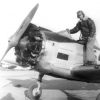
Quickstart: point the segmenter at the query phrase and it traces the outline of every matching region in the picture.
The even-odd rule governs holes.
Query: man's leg
[[[87,61],[86,58],[86,46],[87,48],[86,44],[84,44],[83,49],[83,64],[85,65]]]
[[[96,60],[94,52],[94,49],[95,37],[91,38],[90,40],[88,40],[87,44],[86,55],[86,59],[89,65],[90,64],[96,64]]]

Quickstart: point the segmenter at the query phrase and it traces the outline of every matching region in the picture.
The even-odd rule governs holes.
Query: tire
[[[35,96],[33,94],[33,90],[37,87],[34,85],[32,86],[27,90],[24,92],[25,96],[31,100],[39,100],[40,96],[41,98],[42,93],[42,89],[40,87],[40,94],[39,94]]]

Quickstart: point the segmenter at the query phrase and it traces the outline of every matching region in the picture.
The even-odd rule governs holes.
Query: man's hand
[[[90,42],[93,38],[94,37],[89,37],[88,39]]]
[[[67,27],[66,31],[69,33],[70,33],[70,31]]]

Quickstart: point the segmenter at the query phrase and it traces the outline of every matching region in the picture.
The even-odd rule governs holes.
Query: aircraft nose
[[[28,26],[35,14],[38,8],[39,4],[35,4],[37,5],[31,10],[22,23],[18,29],[15,33],[16,34],[12,35],[8,41],[8,47],[5,52],[1,60],[0,59],[0,64],[1,62],[6,55],[9,50],[13,47],[15,47],[18,43],[21,37],[24,33],[24,32]]]

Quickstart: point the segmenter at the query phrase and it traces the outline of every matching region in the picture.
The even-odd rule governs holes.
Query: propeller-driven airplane
[[[39,72],[39,74],[37,82],[37,87],[32,86],[27,90],[25,91],[25,95],[31,100],[32,100],[35,98],[40,98],[40,97],[42,93],[42,89],[41,85],[42,79],[44,75],[48,75],[69,80],[79,81],[93,83],[100,83],[100,50],[98,46],[95,46],[94,49],[95,54],[95,58],[97,62],[97,65],[84,66],[84,43],[83,45],[82,41],[77,41],[71,38],[71,34],[66,31],[67,30],[59,32],[54,32],[45,28],[41,27],[39,27],[31,23],[31,21],[34,15],[37,10],[39,5],[37,4],[31,11],[22,23],[21,25],[14,35],[12,36],[11,37],[8,42],[8,47],[4,55],[1,60],[1,62],[9,50],[13,47],[15,47],[16,62],[21,66],[24,67],[32,67],[32,70],[35,70]],[[99,100],[100,99],[100,95],[98,95],[97,98],[97,100]]]

